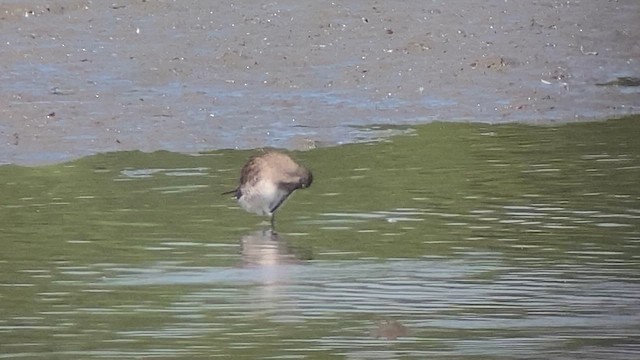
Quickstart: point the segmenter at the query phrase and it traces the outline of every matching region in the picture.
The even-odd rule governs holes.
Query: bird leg
[[[275,233],[275,215],[273,212],[271,215],[270,223],[272,232]]]

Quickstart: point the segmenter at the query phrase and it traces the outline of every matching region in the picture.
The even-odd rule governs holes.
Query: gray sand
[[[278,2],[148,1],[84,1],[64,0],[46,3],[13,0],[0,2],[0,164],[13,163],[31,165],[64,161],[99,152],[137,149],[148,151],[163,149],[187,153],[226,148],[282,147],[298,149],[365,140],[403,130],[376,125],[409,125],[434,121],[460,121],[545,123],[607,118],[640,112],[639,87],[598,85],[626,76],[640,77],[640,2],[636,0],[604,1],[395,1],[303,2],[287,0]]]

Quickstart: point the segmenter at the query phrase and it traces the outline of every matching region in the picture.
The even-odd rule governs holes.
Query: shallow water
[[[230,151],[188,156],[165,152],[147,154],[136,152],[108,153],[56,166],[28,168],[0,166],[0,224],[3,249],[0,259],[0,358],[93,359],[128,358],[325,358],[332,355],[352,359],[435,358],[537,358],[628,359],[640,356],[640,142],[640,118],[556,126],[438,124],[399,129],[404,135],[383,142],[335,147],[294,154],[313,169],[316,181],[310,189],[296,193],[278,213],[278,235],[263,229],[260,218],[243,212],[228,198],[217,194],[234,186],[238,169],[250,152]],[[385,131],[384,126],[359,131]]]

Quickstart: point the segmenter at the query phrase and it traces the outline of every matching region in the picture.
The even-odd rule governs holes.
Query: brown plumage
[[[233,193],[239,204],[246,211],[271,217],[271,226],[274,227],[274,214],[291,193],[298,189],[303,189],[309,187],[313,180],[312,172],[283,153],[274,151],[270,151],[250,158],[241,171],[239,184],[237,188],[225,193]]]

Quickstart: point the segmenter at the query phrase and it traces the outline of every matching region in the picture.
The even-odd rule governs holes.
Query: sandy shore
[[[364,140],[402,130],[393,126],[438,121],[526,122],[537,123],[599,119],[640,112],[639,87],[603,85],[620,77],[640,77],[640,2],[633,0],[607,1],[455,1],[313,2],[306,4],[296,1],[223,3],[200,0],[113,2],[63,0],[50,2],[4,1],[0,4],[0,164],[13,163],[31,165],[65,161],[99,152],[138,149],[146,151],[161,149],[183,152],[267,146],[303,148]]]

